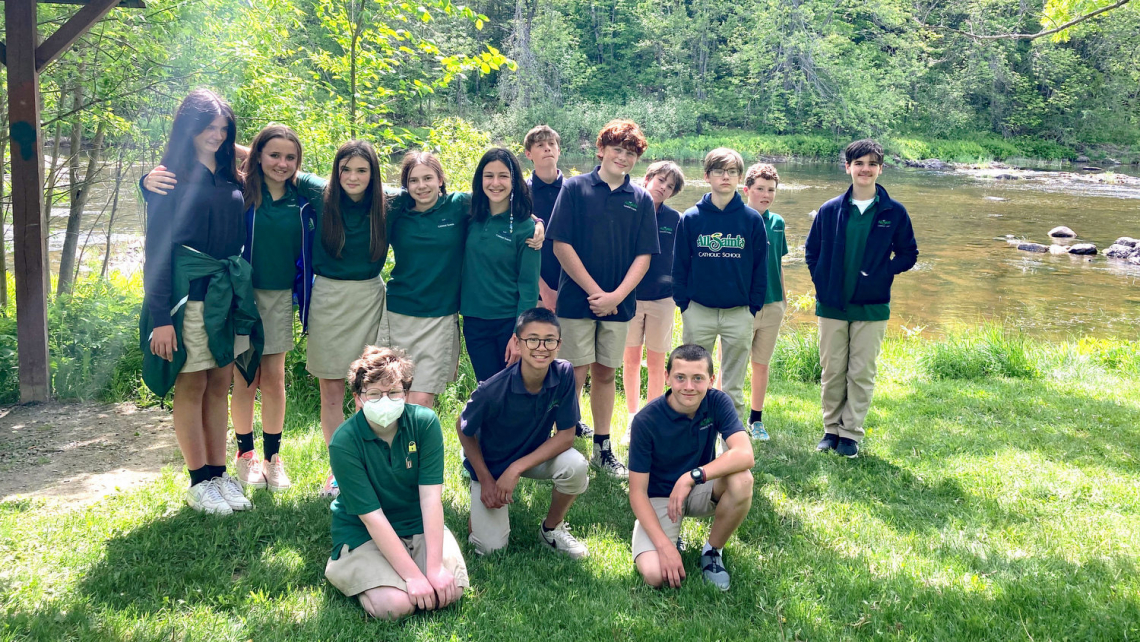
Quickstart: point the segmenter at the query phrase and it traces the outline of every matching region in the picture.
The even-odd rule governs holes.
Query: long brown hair
[[[264,175],[260,160],[261,153],[268,142],[277,138],[283,138],[295,144],[297,151],[297,169],[288,182],[295,184],[296,180],[296,172],[300,171],[303,155],[301,143],[296,133],[289,127],[278,124],[271,124],[262,129],[254,138],[250,145],[250,152],[240,166],[240,171],[244,178],[244,198],[246,210],[252,205],[255,209],[260,207],[262,199],[262,187],[264,183]]]
[[[175,115],[169,140],[161,162],[168,170],[180,176],[187,176],[196,158],[193,138],[200,134],[219,116],[225,117],[227,124],[227,138],[215,153],[216,169],[224,177],[236,182],[240,180],[236,167],[235,143],[236,139],[236,118],[230,106],[217,94],[207,89],[200,88],[192,91],[181,103]]]
[[[332,166],[332,174],[324,193],[324,210],[321,222],[321,241],[326,251],[332,256],[339,259],[345,243],[345,227],[340,205],[344,193],[340,183],[339,176],[342,163],[353,157],[363,158],[370,165],[370,182],[365,197],[370,199],[370,260],[374,262],[383,259],[387,251],[386,228],[386,202],[379,170],[379,163],[377,155],[372,145],[364,140],[351,140],[340,146],[335,155]]]
[[[419,164],[425,165],[436,173],[440,182],[440,196],[447,195],[446,182],[446,176],[443,168],[439,160],[434,155],[429,152],[423,151],[409,151],[404,157],[401,164],[400,179],[400,183],[404,190],[408,190],[408,183],[410,176],[410,172]]]

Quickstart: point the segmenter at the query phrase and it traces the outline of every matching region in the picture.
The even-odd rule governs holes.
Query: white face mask
[[[374,401],[366,401],[363,405],[363,412],[367,419],[373,423],[381,427],[386,427],[399,418],[403,414],[405,407],[405,402],[403,399],[397,400],[393,400],[385,396],[378,400]]]

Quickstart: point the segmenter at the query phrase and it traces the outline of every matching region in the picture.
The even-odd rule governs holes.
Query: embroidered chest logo
[[[891,225],[891,221],[888,219],[880,219],[877,223],[877,227],[888,227]]]
[[[456,223],[452,220],[447,218],[443,218],[438,221],[437,228],[443,229],[444,228],[454,227]]]
[[[674,233],[674,229],[672,227],[664,226],[660,226],[659,229],[659,233],[664,234],[672,234]]]
[[[726,236],[720,233],[709,235],[699,235],[697,241],[697,248],[706,248],[714,252],[719,252],[723,249],[745,249],[745,240],[743,236],[732,236],[731,234]]]
[[[623,207],[625,207],[625,208],[633,211],[637,211],[637,206],[633,202],[627,201],[623,203]]]
[[[699,430],[705,430],[712,426],[713,422],[712,418],[704,418],[699,425]]]
[[[495,237],[501,240],[508,242],[513,242],[510,234],[507,230],[503,230],[496,233]]]

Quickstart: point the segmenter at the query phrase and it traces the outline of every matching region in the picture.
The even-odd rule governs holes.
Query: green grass
[[[392,623],[372,621],[322,579],[329,547],[327,503],[315,497],[328,465],[311,392],[300,378],[291,383],[284,450],[296,487],[283,495],[255,494],[256,511],[216,519],[188,511],[182,500],[186,476],[171,470],[146,487],[80,510],[62,511],[37,499],[0,504],[0,640],[176,640],[399,639],[546,640],[651,639],[667,633],[671,639],[1127,640],[1140,638],[1140,429],[1140,373],[1135,342],[1083,340],[1045,346],[984,332],[947,349],[948,341],[891,336],[884,347],[863,457],[850,461],[812,451],[819,431],[819,390],[806,371],[813,349],[810,327],[786,331],[775,363],[788,364],[786,376],[775,368],[765,416],[773,441],[757,446],[756,487],[751,513],[726,550],[734,588],[723,595],[692,579],[707,524],[690,519],[684,530],[689,581],[678,591],[643,587],[628,555],[632,522],[624,483],[592,475],[590,488],[569,513],[575,532],[590,545],[591,557],[578,564],[542,549],[534,532],[548,505],[549,486],[523,479],[512,513],[511,547],[502,554],[478,559],[463,539],[468,504],[453,427],[456,412],[472,383],[465,376],[439,404],[447,443],[446,520],[464,548],[473,587],[457,607]],[[955,356],[970,361],[978,354],[1023,354],[1037,373],[1032,377],[980,376],[953,378],[945,365]],[[617,435],[626,429],[624,413],[618,412]]]

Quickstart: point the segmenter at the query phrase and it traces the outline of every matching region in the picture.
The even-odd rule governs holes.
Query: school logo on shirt
[[[454,220],[447,218],[442,218],[437,225],[437,228],[441,229],[443,228],[454,227],[456,224]]]
[[[623,203],[623,205],[626,209],[629,209],[636,212],[638,208],[636,204],[632,202],[628,201],[627,201]]]
[[[666,234],[672,234],[674,233],[674,229],[672,227],[666,226],[660,226],[659,229],[659,233]]]
[[[710,417],[706,417],[708,418],[703,419],[699,426],[699,430],[705,430],[712,426],[714,420]]]
[[[513,240],[509,232],[505,230],[503,230],[496,233],[495,237],[508,242],[512,242]]]
[[[882,219],[877,222],[877,227],[889,227],[891,223],[892,222],[888,219]]]
[[[711,253],[699,253],[699,256],[724,256],[734,258],[740,258],[740,253],[727,253],[720,255],[722,249],[745,249],[745,238],[742,236],[722,235],[722,232],[709,235],[699,235],[697,241],[697,247],[711,250]]]

